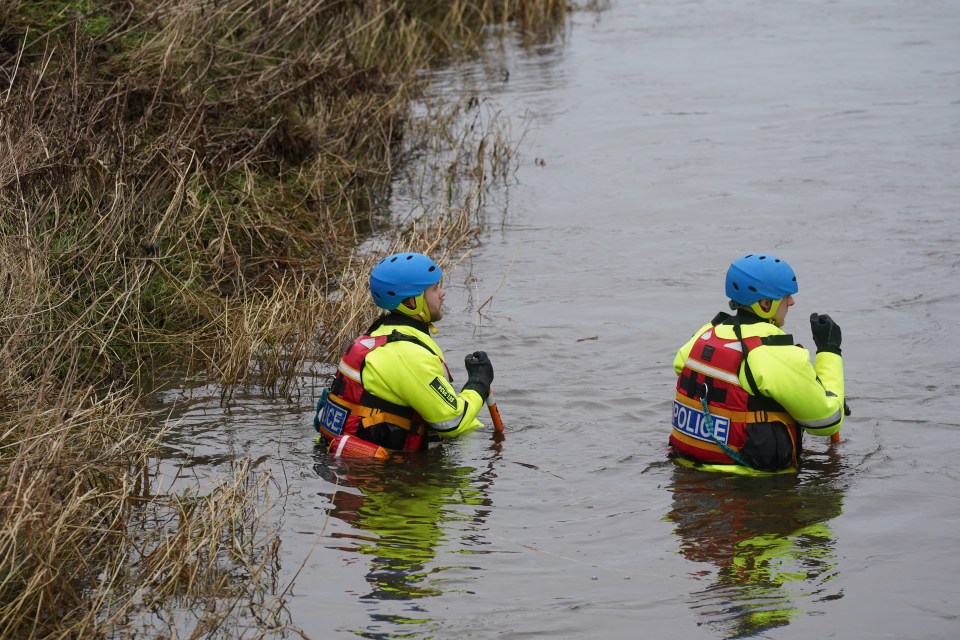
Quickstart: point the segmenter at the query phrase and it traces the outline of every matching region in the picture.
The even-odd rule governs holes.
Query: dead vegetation
[[[431,105],[431,120],[413,121],[410,106],[423,95],[423,69],[476,52],[497,26],[509,25],[535,39],[553,37],[568,8],[555,0],[360,1],[252,0],[10,0],[0,10],[0,468],[0,638],[133,636],[146,631],[157,636],[224,637],[301,633],[283,615],[282,587],[274,583],[279,540],[264,514],[271,483],[239,460],[231,477],[187,491],[157,487],[150,455],[161,436],[138,408],[143,386],[160,367],[207,376],[222,388],[225,402],[240,387],[254,384],[285,397],[307,360],[332,360],[343,340],[370,319],[363,281],[373,258],[356,249],[375,230],[391,229],[388,248],[428,251],[443,261],[461,253],[475,235],[484,188],[509,174],[512,140],[493,118],[469,135],[455,124],[479,104]],[[422,206],[396,229],[389,217],[390,184],[412,153],[432,153],[431,176],[421,179]]]

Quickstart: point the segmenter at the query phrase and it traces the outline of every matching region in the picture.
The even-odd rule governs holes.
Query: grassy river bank
[[[380,1],[235,0],[11,1],[0,7],[0,417],[0,637],[254,637],[300,631],[283,616],[283,590],[273,571],[280,541],[263,518],[270,483],[239,460],[234,473],[208,488],[169,493],[156,486],[150,458],[161,439],[139,404],[158,371],[204,376],[218,385],[227,403],[235,390],[252,385],[284,397],[306,361],[331,362],[343,339],[370,319],[364,286],[371,260],[356,250],[365,237],[389,224],[390,185],[414,155],[436,154],[438,171],[426,180],[420,215],[390,233],[394,249],[413,248],[450,262],[474,241],[485,186],[508,177],[512,151],[510,135],[485,116],[480,133],[465,134],[456,124],[481,107],[474,101],[425,105],[429,118],[412,118],[412,106],[424,98],[424,70],[477,54],[506,26],[534,40],[555,38],[570,7],[555,0]],[[195,611],[188,626],[171,622],[173,609]]]

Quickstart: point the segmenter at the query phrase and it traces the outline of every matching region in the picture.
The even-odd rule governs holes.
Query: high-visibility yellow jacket
[[[844,381],[841,355],[822,351],[816,354],[812,366],[809,352],[801,347],[761,345],[750,350],[746,360],[758,391],[780,404],[803,430],[816,436],[830,436],[840,430],[844,415]],[[712,328],[721,339],[736,339],[733,324],[724,321],[715,327],[713,323],[704,324],[679,350],[674,360],[674,369],[679,376],[696,340],[706,331]],[[780,328],[751,314],[741,312],[739,316],[742,338],[786,335]],[[745,366],[741,365],[739,376],[740,385],[749,393],[754,394],[747,377]]]
[[[473,431],[483,425],[477,418],[485,402],[477,391],[468,388],[458,392],[453,389],[450,371],[443,359],[442,351],[430,335],[428,325],[399,314],[388,314],[381,319],[368,334],[374,337],[384,335],[397,331],[414,337],[423,345],[404,340],[393,341],[375,349],[367,355],[361,376],[362,384],[365,390],[377,397],[395,404],[412,407],[430,429],[442,438],[453,438]]]

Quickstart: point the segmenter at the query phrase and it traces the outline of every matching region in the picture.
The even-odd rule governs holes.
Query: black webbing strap
[[[775,346],[795,346],[793,339],[791,334],[779,335],[769,336],[761,338],[762,345]]]
[[[417,337],[394,330],[394,331],[387,335],[387,342],[403,341],[415,343],[427,350],[432,354],[436,355],[428,345],[419,339]]]
[[[705,383],[708,384],[712,383],[712,379],[707,377],[704,382],[698,382],[696,373],[691,375],[681,375],[680,382],[680,389],[686,396],[695,399],[705,397],[704,392]],[[721,404],[725,402],[727,394],[727,389],[721,389],[709,388],[709,400]]]
[[[740,342],[743,356],[744,375],[752,392],[751,397],[748,401],[748,410],[759,411],[784,411],[783,407],[776,401],[760,393],[748,362],[748,356],[749,350],[746,345],[743,337],[739,317],[734,317],[732,322],[735,335]],[[769,346],[794,346],[793,336],[789,334],[761,337],[761,344]]]
[[[396,404],[378,397],[364,390],[359,400],[360,405],[379,410],[395,414],[411,420],[415,412],[412,407]],[[387,337],[387,343],[401,341],[414,343],[422,347],[427,350],[432,354],[434,353],[432,349],[417,337],[394,330]]]
[[[742,334],[739,317],[733,317],[733,326],[734,332],[741,345],[741,349],[743,357],[744,374],[754,396],[761,396],[748,362],[748,349],[745,344]]]
[[[364,390],[357,404],[373,409],[394,414],[411,420],[415,412],[412,407],[396,404],[380,398]]]

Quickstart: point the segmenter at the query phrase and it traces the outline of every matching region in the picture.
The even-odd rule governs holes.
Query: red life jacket
[[[367,335],[361,336],[352,342],[340,360],[337,373],[325,400],[318,408],[314,423],[317,429],[329,442],[341,435],[351,435],[382,445],[374,435],[379,424],[402,428],[406,433],[401,446],[393,448],[408,451],[417,450],[426,446],[426,424],[413,408],[389,402],[366,391],[362,384],[362,371],[367,357],[373,350],[391,342],[402,340],[414,342],[433,352],[429,347],[413,336],[394,331],[390,334],[374,337]]]
[[[792,337],[784,335],[778,336],[723,339],[716,336],[715,330],[711,327],[696,340],[677,381],[670,446],[680,455],[700,462],[716,464],[743,464],[743,457],[738,454],[746,443],[750,425],[763,424],[763,428],[776,428],[771,423],[779,422],[785,426],[792,445],[792,466],[796,466],[800,440],[799,429],[793,419],[779,403],[755,390],[752,395],[739,384],[739,371],[747,352],[761,344],[776,345],[793,345]],[[706,396],[713,427],[711,431],[705,420],[702,401]],[[751,385],[755,386],[748,366],[746,374]],[[725,448],[734,450],[731,455]]]

